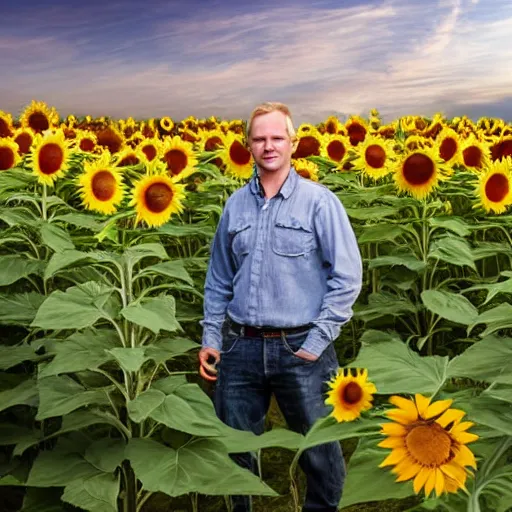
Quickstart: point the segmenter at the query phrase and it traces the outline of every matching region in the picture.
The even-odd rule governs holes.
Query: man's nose
[[[264,147],[264,149],[268,151],[269,150],[273,148],[272,142],[269,138],[268,140],[265,140]]]

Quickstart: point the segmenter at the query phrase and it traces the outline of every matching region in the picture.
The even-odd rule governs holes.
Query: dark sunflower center
[[[353,123],[347,127],[347,131],[350,139],[350,143],[355,146],[364,140],[366,135],[366,131],[365,127],[357,123]]]
[[[94,141],[90,139],[85,138],[81,140],[79,146],[82,151],[84,151],[89,152],[93,150],[95,145]]]
[[[336,134],[337,132],[337,127],[335,122],[333,121],[329,121],[326,125],[326,132],[330,134]]]
[[[250,161],[251,155],[247,148],[242,145],[239,141],[235,140],[231,145],[229,150],[229,154],[231,161],[237,165],[242,166],[247,165]]]
[[[343,389],[342,394],[342,398],[343,402],[352,405],[359,403],[363,396],[363,391],[361,387],[358,383],[354,382],[349,382]]]
[[[298,170],[297,173],[304,178],[309,179],[311,179],[311,176],[309,171],[305,169],[301,170]]]
[[[411,185],[419,186],[427,184],[434,174],[435,170],[433,161],[425,155],[416,153],[409,156],[405,161],[403,165],[403,175],[406,181]]]
[[[25,154],[29,152],[33,139],[33,137],[28,133],[20,133],[15,139],[15,141],[18,145],[20,154]]]
[[[148,210],[149,210],[153,213],[160,213],[166,209],[171,204],[173,196],[172,190],[166,183],[154,183],[148,187],[144,194],[145,204]]]
[[[222,143],[221,139],[217,136],[213,136],[209,138],[208,138],[206,142],[205,143],[205,151],[213,151],[223,144]]]
[[[37,132],[41,132],[46,130],[50,127],[48,119],[44,113],[40,112],[34,112],[29,116],[28,120],[28,124],[31,128]]]
[[[445,161],[449,161],[455,154],[457,150],[457,143],[454,139],[450,137],[446,137],[441,143],[439,153],[441,158]]]
[[[12,133],[7,122],[2,118],[0,118],[0,137],[9,137],[13,134]]]
[[[412,428],[406,436],[406,446],[410,454],[420,465],[430,467],[438,467],[449,460],[452,441],[448,433],[438,424],[434,422],[429,424],[420,424]]]
[[[463,156],[464,162],[467,167],[473,167],[480,168],[482,165],[482,153],[479,147],[474,146],[470,146],[463,150]]]
[[[152,145],[149,144],[143,147],[142,146],[142,150],[148,160],[148,161],[152,161],[156,156],[157,152],[156,148]]]
[[[376,144],[372,144],[366,149],[365,156],[366,161],[369,166],[375,168],[381,168],[384,166],[386,159],[386,153],[384,149],[380,146]]]
[[[8,147],[0,147],[0,171],[3,171],[12,168],[14,164],[14,154],[12,149]]]
[[[485,188],[485,194],[488,200],[492,201],[497,203],[502,201],[506,197],[509,192],[510,185],[507,177],[500,173],[496,173],[491,176],[487,181]]]
[[[61,169],[63,162],[64,156],[63,152],[61,148],[58,144],[54,143],[47,143],[40,149],[38,161],[42,173],[46,175],[51,175],[57,172]]]
[[[167,164],[167,168],[172,175],[174,176],[178,175],[186,168],[188,161],[187,155],[182,151],[178,149],[172,149],[165,153],[164,158]]]
[[[307,135],[300,138],[299,143],[295,152],[294,158],[305,158],[312,155],[318,156],[320,153],[320,141],[315,137],[311,135]]]
[[[139,159],[133,154],[130,154],[126,156],[126,157],[122,159],[118,165],[121,166],[137,165],[139,163]]]
[[[341,161],[345,155],[346,149],[344,145],[341,141],[337,140],[332,140],[327,146],[327,152],[330,159],[337,162]]]
[[[105,147],[112,153],[117,153],[121,148],[123,142],[120,136],[108,128],[99,131],[97,135],[98,144],[103,147]]]
[[[91,184],[92,191],[96,199],[102,201],[106,201],[110,200],[113,196],[115,192],[116,188],[116,181],[112,173],[106,170],[102,170],[94,174]]]

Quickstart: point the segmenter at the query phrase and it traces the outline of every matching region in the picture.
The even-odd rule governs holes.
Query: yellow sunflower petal
[[[428,407],[426,415],[423,419],[429,419],[442,413],[448,409],[453,402],[452,398],[447,400],[443,400],[437,401],[433,403]]]
[[[398,464],[400,462],[406,457],[408,456],[408,453],[406,449],[402,449],[398,448],[398,449],[393,450],[379,466],[380,467],[385,467],[385,466]]]
[[[400,409],[393,409],[386,412],[386,416],[390,419],[402,424],[407,425],[416,420],[417,418],[407,411]]]
[[[464,417],[466,413],[464,411],[456,409],[449,409],[442,414],[436,421],[440,425],[444,428],[449,424],[452,423],[456,424],[460,422],[460,420]]]
[[[427,497],[429,496],[434,489],[436,482],[436,473],[435,469],[431,469],[429,472],[425,485],[425,493]]]
[[[436,469],[435,472],[435,490],[437,497],[441,496],[445,488],[445,479],[443,473],[440,469]]]
[[[389,437],[378,443],[378,446],[384,448],[388,448],[392,449],[397,448],[405,448],[405,444],[404,439],[403,437]]]
[[[423,418],[425,418],[427,413],[428,408],[430,404],[431,398],[423,396],[422,394],[416,394],[415,397],[416,404],[418,412],[419,415]]]
[[[401,437],[406,435],[407,431],[403,425],[399,424],[390,422],[388,423],[381,424],[382,432],[382,433],[387,435],[390,436],[399,436]]]
[[[423,466],[416,476],[413,483],[413,484],[414,491],[417,495],[425,485],[429,476],[431,472],[432,471],[428,468],[424,467]]]
[[[418,417],[418,412],[416,406],[414,402],[408,399],[398,396],[392,396],[389,400],[392,404],[404,411],[408,413],[412,421],[416,421]]]

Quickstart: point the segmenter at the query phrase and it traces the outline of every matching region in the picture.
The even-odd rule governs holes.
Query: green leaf
[[[34,348],[29,345],[7,346],[0,345],[0,370],[7,370],[25,361],[35,361],[42,358],[35,353]]]
[[[109,404],[108,392],[110,388],[91,390],[87,390],[82,386],[68,376],[53,376],[39,379],[38,383],[40,402],[36,420],[40,421],[51,417],[62,416],[67,414],[81,407],[92,405],[104,405]]]
[[[169,258],[165,249],[161,244],[157,243],[146,243],[144,244],[140,244],[126,249],[123,255],[123,259],[130,268],[133,268],[138,262],[144,258],[149,257],[157,258],[161,260],[165,260]]]
[[[174,358],[184,354],[192,350],[200,349],[202,345],[186,338],[177,337],[172,339],[168,338],[161,339],[146,347],[145,354],[147,358],[154,360],[156,364],[161,364]]]
[[[354,308],[354,317],[361,319],[364,322],[368,322],[388,315],[395,316],[399,316],[405,313],[416,313],[416,306],[406,298],[401,298],[389,293],[382,292],[380,293],[373,293],[368,296],[368,305],[356,305]]]
[[[60,500],[60,496],[62,492],[62,489],[52,488],[43,489],[35,488],[28,488],[26,491],[23,502],[23,506],[20,512],[68,512],[67,508]]]
[[[98,219],[94,218],[91,214],[73,213],[68,214],[60,215],[55,217],[53,221],[59,221],[74,225],[75,226],[80,228],[84,228],[94,232],[100,231],[105,223]]]
[[[241,453],[249,451],[256,451],[262,449],[273,447],[279,447],[291,450],[295,450],[299,448],[305,439],[302,435],[292,431],[280,428],[275,428],[260,435],[256,435],[251,432],[238,430],[226,427],[224,436],[216,437],[216,440],[221,441],[228,453]]]
[[[155,274],[171,278],[172,279],[178,279],[184,281],[193,286],[194,284],[193,280],[186,270],[181,260],[175,260],[160,263],[147,267],[139,273],[139,276],[145,276]]]
[[[32,226],[38,225],[39,220],[34,215],[30,209],[25,207],[8,207],[4,208],[0,208],[0,220],[4,221],[10,227],[21,225]]]
[[[0,392],[0,412],[15,405],[36,405],[38,393],[36,385],[36,381],[32,379],[29,379],[22,382],[16,387]]]
[[[502,254],[508,255],[510,258],[512,255],[512,249],[508,242],[477,242],[472,250],[474,260],[477,261],[489,257],[495,258],[497,255]]]
[[[120,312],[129,321],[147,328],[157,334],[160,330],[173,331],[182,330],[175,318],[175,302],[172,296],[159,297],[146,299],[139,303],[129,305]]]
[[[444,319],[464,325],[470,325],[478,318],[478,311],[471,303],[471,302],[462,295],[443,290],[426,290],[421,293],[421,299],[428,310]]]
[[[82,456],[76,453],[68,453],[64,454],[53,451],[43,451],[40,452],[31,469],[27,483],[28,486],[39,487],[44,487],[65,486],[77,480],[90,478],[101,473],[99,470],[84,460]]]
[[[0,256],[0,286],[8,286],[23,278],[25,278],[33,274],[37,274],[41,271],[43,264],[42,262],[38,260],[28,259],[21,255],[15,254],[14,255]]]
[[[390,452],[377,446],[383,437],[366,438],[359,439],[358,447],[350,459],[347,471],[347,477],[344,485],[343,496],[339,506],[347,507],[353,504],[385,500],[393,498],[397,499],[415,495],[411,482],[395,482],[396,476],[388,469],[378,467]]]
[[[509,277],[509,279],[491,284],[486,284],[476,285],[466,289],[463,293],[480,290],[487,290],[487,295],[486,299],[483,304],[484,305],[490,302],[493,298],[499,294],[512,295],[512,278]],[[507,275],[507,271],[501,273],[501,275]]]
[[[156,389],[148,389],[148,390],[140,394],[133,400],[128,403],[127,408],[130,418],[137,423],[139,423],[144,420],[158,407],[163,403],[166,397],[165,393]]]
[[[512,338],[501,338],[491,335],[473,344],[462,353],[451,360],[448,367],[448,375],[450,378],[455,377],[465,377],[479,381],[502,383],[503,384],[512,384]]]
[[[361,233],[357,236],[359,244],[369,243],[388,242],[393,240],[403,234],[403,229],[401,226],[394,224],[377,224],[375,225],[363,226]]]
[[[432,356],[420,356],[401,341],[394,338],[390,340],[369,344],[363,340],[360,352],[355,361],[346,366],[351,367],[368,369],[368,379],[376,385],[378,394],[409,393],[432,393],[440,388],[447,378],[448,357]]]
[[[42,243],[50,248],[57,253],[61,252],[65,250],[70,250],[75,248],[73,243],[68,233],[54,224],[45,223],[41,223],[40,230]]]
[[[117,333],[115,331],[104,329],[98,330],[92,329],[88,329],[83,332],[77,332],[73,334],[65,340],[55,345],[55,356],[51,362],[41,369],[40,377],[46,377],[66,373],[72,373],[87,370],[93,370],[114,359],[108,351],[120,343]]]
[[[117,477],[111,474],[101,474],[86,478],[81,478],[70,483],[66,486],[60,500],[90,512],[117,512],[117,499],[119,491],[119,474]]]
[[[151,388],[159,390],[168,395],[172,394],[179,387],[187,383],[186,377],[183,374],[171,375],[153,382]]]
[[[0,295],[0,324],[7,325],[14,325],[27,326],[31,324],[40,306],[45,301],[45,296],[34,292],[23,293],[8,295]]]
[[[446,236],[435,241],[431,244],[430,251],[428,255],[428,259],[436,259],[458,266],[467,266],[476,271],[472,250],[468,243],[464,239],[452,236]]]
[[[468,237],[471,233],[470,226],[462,219],[464,218],[448,216],[446,217],[438,217],[430,218],[428,222],[430,226],[442,228],[448,231],[450,231],[458,235],[463,238]]]
[[[132,348],[126,347],[118,347],[109,350],[108,352],[114,356],[114,357],[120,365],[123,370],[130,372],[137,372],[140,368],[148,359],[145,355],[145,347],[138,347]]]
[[[145,489],[152,492],[162,492],[172,497],[179,496],[192,492],[210,495],[222,495],[231,494],[235,489],[238,494],[266,495],[276,496],[275,492],[260,480],[257,476],[237,465],[224,450],[221,442],[209,439],[196,439],[176,450],[167,447],[155,441],[147,439],[130,439],[127,449],[127,455],[135,471],[136,476],[140,479]]]
[[[8,190],[15,190],[17,189],[26,190],[30,184],[35,182],[36,178],[33,174],[29,173],[24,169],[16,168],[7,170],[0,172],[0,194]]]
[[[89,254],[81,251],[73,250],[65,250],[62,252],[55,252],[50,259],[46,268],[44,276],[46,280],[55,275],[59,271],[65,268],[88,259],[90,256]]]
[[[121,439],[108,438],[106,437],[94,442],[90,445],[87,448],[84,455],[85,460],[100,470],[109,473],[113,473],[121,464],[125,457],[124,455],[126,443]]]
[[[374,258],[370,260],[368,268],[371,269],[378,268],[386,266],[404,266],[409,269],[415,272],[419,272],[425,269],[425,263],[422,261],[417,259],[414,255],[408,254],[404,254],[402,255],[397,255],[381,256]]]
[[[488,326],[480,336],[484,337],[497,331],[504,329],[508,329],[512,327],[512,304],[504,303],[496,307],[480,314],[477,318],[468,328],[468,334],[472,331],[476,325],[485,324]]]
[[[358,208],[346,208],[347,213],[349,217],[358,220],[380,220],[385,217],[390,217],[398,214],[400,209],[396,208],[387,206],[372,206],[374,207]]]
[[[509,403],[497,399],[493,399],[488,396],[481,396],[477,398],[470,401],[470,407],[467,411],[468,419],[479,425],[484,425],[492,429],[501,435],[512,436],[512,408]]]
[[[101,310],[113,292],[113,288],[96,282],[89,282],[80,285],[68,288],[65,293],[59,290],[52,293],[43,303],[40,307],[34,320],[31,325],[45,329],[81,329],[92,326],[101,318],[108,318],[106,312]]]
[[[195,225],[181,225],[165,224],[158,229],[157,232],[162,234],[171,236],[173,238],[190,237],[213,238],[215,231],[214,227],[209,224]]]
[[[17,444],[21,442],[26,442],[29,440],[37,443],[41,438],[41,432],[17,425],[13,424],[0,424],[0,446]]]

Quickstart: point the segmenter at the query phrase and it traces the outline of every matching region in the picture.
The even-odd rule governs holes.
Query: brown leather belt
[[[230,327],[236,334],[243,337],[266,338],[279,338],[283,335],[288,335],[308,332],[307,331],[313,326],[309,324],[292,328],[287,328],[265,327],[258,328],[251,326],[242,325],[232,321],[230,321]]]

